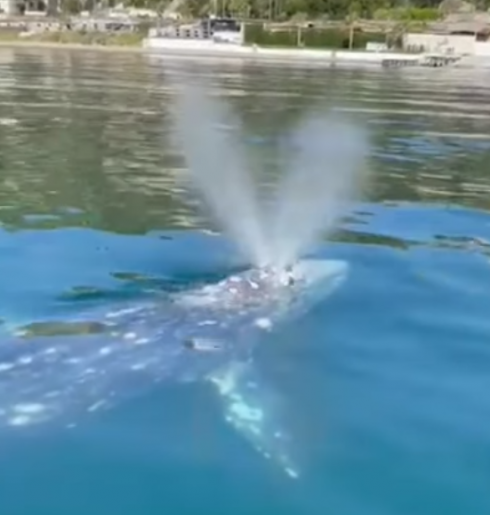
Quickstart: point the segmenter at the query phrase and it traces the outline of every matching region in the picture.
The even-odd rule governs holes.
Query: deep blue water
[[[343,287],[299,322],[283,328],[265,341],[257,356],[284,400],[295,453],[304,473],[294,482],[265,460],[223,420],[216,397],[207,385],[166,383],[105,413],[90,415],[72,430],[51,428],[35,433],[16,431],[0,434],[0,515],[121,515],[174,513],[261,513],[363,515],[486,515],[490,512],[490,317],[489,210],[490,117],[483,73],[456,70],[388,71],[261,68],[254,65],[209,65],[196,68],[226,89],[244,121],[249,151],[274,164],[273,148],[284,126],[292,126],[311,105],[328,105],[356,116],[371,127],[373,180],[364,202],[354,206],[335,235],[320,248],[319,255],[347,260],[351,272]],[[205,224],[179,196],[176,175],[184,163],[167,138],[172,129],[168,114],[164,63],[135,55],[1,50],[0,59],[0,316],[4,332],[38,321],[64,318],[86,307],[150,298],[177,283],[193,283],[234,268],[237,264],[223,238],[201,232]]]

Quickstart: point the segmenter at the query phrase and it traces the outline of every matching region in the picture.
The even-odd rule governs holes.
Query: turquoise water
[[[319,254],[349,261],[351,274],[342,288],[298,323],[273,335],[258,356],[285,402],[295,452],[304,474],[294,482],[265,460],[225,423],[213,391],[204,385],[167,383],[108,412],[89,416],[73,430],[47,429],[38,433],[11,432],[0,435],[0,514],[5,515],[121,515],[174,513],[268,513],[358,515],[487,515],[490,511],[490,317],[490,214],[488,166],[490,161],[490,97],[482,73],[458,69],[415,71],[293,68],[264,68],[250,64],[192,64],[193,70],[222,87],[243,120],[248,153],[267,163],[267,170],[281,170],[275,150],[306,109],[326,105],[349,114],[370,128],[372,180],[364,201],[347,213],[338,232],[320,249]],[[223,238],[201,231],[206,226],[180,191],[179,173],[185,164],[171,140],[170,102],[166,70],[177,64],[130,54],[11,51],[3,49],[0,53],[0,317],[5,331],[52,318],[64,319],[86,307],[151,297],[179,282],[191,283],[231,269],[237,264]],[[272,173],[258,175],[264,187],[270,185]]]

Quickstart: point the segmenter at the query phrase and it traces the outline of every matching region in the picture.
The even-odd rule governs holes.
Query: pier
[[[420,63],[421,66],[428,67],[440,67],[447,66],[453,64],[458,61],[462,57],[454,55],[433,54],[425,55]]]
[[[396,57],[392,57],[386,58],[381,61],[381,65],[384,67],[393,68],[398,68],[412,66],[416,66],[420,64],[420,58],[417,56],[410,56],[404,57],[398,56]]]
[[[400,56],[395,58],[391,57],[383,59],[381,63],[383,67],[396,68],[420,66],[425,67],[442,67],[454,64],[461,59],[462,56],[442,54],[422,54],[424,55],[400,57]]]

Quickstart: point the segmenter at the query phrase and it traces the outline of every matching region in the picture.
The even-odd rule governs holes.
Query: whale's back
[[[89,312],[62,324],[50,322],[36,325],[37,334],[3,335],[0,339],[0,426],[24,426],[56,419],[68,424],[77,419],[80,414],[106,408],[153,387],[164,380],[189,381],[200,379],[231,359],[239,359],[239,349],[230,345],[233,324],[222,324],[206,310],[188,310],[169,302],[129,305],[106,311]],[[217,342],[208,352],[196,352],[185,343],[196,338]],[[89,325],[98,326],[93,334],[70,334],[70,326]],[[65,326],[55,336],[42,334],[47,326]]]
[[[53,420],[68,424],[77,420],[81,414],[103,409],[151,388],[165,380],[192,381],[208,378],[212,373],[232,363],[247,361],[263,333],[283,322],[292,320],[326,297],[345,275],[345,266],[336,262],[305,260],[299,262],[292,271],[295,281],[289,282],[269,271],[251,270],[212,285],[164,300],[95,309],[63,321],[57,335],[49,334],[45,327],[53,322],[38,325],[29,335],[0,335],[0,426],[20,427]],[[73,334],[76,325],[94,329],[83,334]]]

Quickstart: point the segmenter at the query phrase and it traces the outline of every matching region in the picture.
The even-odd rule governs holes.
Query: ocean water
[[[182,190],[183,159],[172,140],[171,93],[167,74],[174,66],[187,67],[224,91],[243,123],[243,136],[253,170],[264,189],[282,168],[276,152],[286,134],[308,110],[328,106],[369,127],[372,145],[369,163],[372,179],[363,199],[343,219],[338,231],[322,244],[319,254],[348,261],[351,273],[342,288],[296,324],[279,331],[266,341],[259,355],[285,403],[295,454],[300,457],[303,473],[295,482],[259,455],[223,419],[217,399],[207,385],[166,383],[105,413],[92,414],[73,429],[47,429],[38,433],[0,432],[0,515],[155,515],[165,513],[263,514],[408,515],[488,515],[490,511],[490,204],[490,100],[486,72],[453,69],[405,70],[260,66],[254,63],[170,61],[133,54],[1,49],[0,54],[0,320],[0,340],[8,329],[58,317],[65,318],[87,306],[150,297],[179,281],[193,282],[231,269],[238,264],[226,240],[212,232]]]

